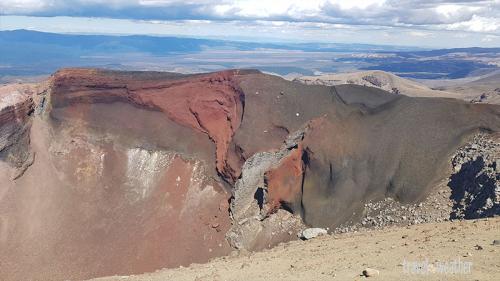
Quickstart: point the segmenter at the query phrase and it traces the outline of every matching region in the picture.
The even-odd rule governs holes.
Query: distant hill
[[[495,53],[500,53],[500,48],[488,48],[473,47],[469,48],[452,48],[444,49],[428,50],[416,51],[400,52],[397,54],[404,56],[440,56],[449,54],[462,53],[472,54]]]
[[[402,94],[414,97],[439,97],[462,98],[461,96],[455,93],[445,91],[433,90],[426,86],[410,80],[402,78],[390,73],[382,71],[365,71],[361,72],[344,73],[315,76],[302,76],[294,80],[305,84],[326,85],[331,86],[345,84],[353,84],[377,88],[396,94]]]
[[[462,99],[474,103],[479,103],[500,104],[500,72],[490,75],[488,75],[483,78],[464,83],[454,84],[449,80],[445,81],[450,85],[435,88],[431,88],[426,85],[383,71],[364,71],[362,72],[342,73],[317,76],[304,76],[293,79],[295,81],[310,85],[326,85],[331,86],[345,84],[353,84],[377,88],[396,94],[402,94],[414,97],[444,97]]]
[[[136,54],[165,55],[180,53],[190,53],[200,51],[204,48],[215,47],[231,47],[230,43],[219,41],[187,38],[138,36],[79,35],[59,34],[22,30],[0,32],[0,65],[6,65],[10,68],[0,68],[0,75],[33,75],[51,73],[61,67],[74,66],[100,65],[113,62],[112,58],[120,57],[125,60],[124,54]],[[238,45],[237,48],[245,48],[245,45]]]
[[[487,76],[483,78],[459,85],[453,86],[444,87],[443,89],[447,91],[452,91],[460,94],[469,98],[472,102],[491,103],[500,104],[500,73],[495,73],[495,74]]]

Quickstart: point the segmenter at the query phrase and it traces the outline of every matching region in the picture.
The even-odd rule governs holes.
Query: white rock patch
[[[147,198],[159,180],[162,172],[172,161],[172,155],[166,152],[160,151],[150,151],[140,148],[134,148],[127,151],[127,167],[126,176],[127,180],[125,185],[130,188],[129,199],[133,202]]]

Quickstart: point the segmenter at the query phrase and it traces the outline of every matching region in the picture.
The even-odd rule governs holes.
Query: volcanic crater
[[[205,262],[213,257],[227,255],[234,249],[259,250],[296,238],[294,233],[306,226],[334,229],[345,222],[360,220],[366,202],[391,198],[404,204],[422,201],[444,176],[452,154],[477,132],[488,134],[500,131],[500,106],[468,103],[454,99],[410,97],[364,86],[350,85],[331,86],[302,84],[252,70],[230,70],[212,73],[188,75],[156,72],[129,72],[77,68],[60,70],[43,83],[32,85],[7,85],[0,88],[0,274],[4,280],[51,280],[84,279],[109,275],[130,275],[199,262]]]

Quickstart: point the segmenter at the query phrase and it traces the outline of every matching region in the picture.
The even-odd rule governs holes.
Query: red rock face
[[[28,89],[20,85],[8,85],[0,87],[0,151],[7,145],[7,139],[13,132],[12,128],[16,128],[22,125],[28,121],[29,115],[33,112],[34,108],[33,99],[29,93],[27,93]]]
[[[17,102],[11,105],[7,105],[0,107],[0,125],[3,127],[10,125],[14,125],[19,124],[25,122],[29,115],[33,111],[34,107],[33,100],[29,97],[25,97],[24,99]]]
[[[239,174],[238,167],[233,167],[228,164],[228,150],[231,139],[240,124],[244,105],[244,97],[234,78],[238,71],[228,71],[186,78],[164,79],[147,78],[139,80],[126,76],[106,75],[106,73],[85,69],[68,69],[56,73],[52,79],[52,102],[55,107],[76,103],[92,103],[103,102],[108,103],[117,101],[131,103],[136,106],[160,111],[167,115],[170,119],[180,124],[207,134],[216,143],[216,169],[229,180],[234,181]]]
[[[278,167],[270,170],[265,174],[265,178],[267,185],[268,194],[267,195],[267,201],[269,213],[274,212],[280,208],[285,208],[289,210],[297,209],[296,207],[300,202],[302,195],[302,183],[304,174],[303,149],[301,144],[299,144],[298,148],[294,149],[287,157],[281,160]]]

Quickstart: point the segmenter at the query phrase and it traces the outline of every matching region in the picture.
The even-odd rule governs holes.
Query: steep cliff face
[[[0,88],[0,159],[7,163],[12,170],[10,171],[12,180],[22,175],[26,169],[32,162],[34,156],[30,150],[29,143],[29,132],[31,125],[31,116],[34,110],[34,104],[31,90],[29,86],[15,85],[5,85]],[[4,170],[8,170],[7,166]]]
[[[333,87],[304,85],[254,71],[229,71],[194,75],[148,72],[122,72],[88,69],[64,69],[49,78],[46,89],[20,92],[0,91],[0,118],[0,275],[7,280],[45,279],[50,280],[78,279],[117,274],[132,274],[208,260],[212,257],[230,253],[232,247],[253,250],[265,248],[294,238],[297,231],[305,225],[333,228],[347,221],[355,221],[363,211],[364,202],[392,197],[403,203],[417,202],[425,197],[435,180],[439,179],[452,154],[468,136],[478,131],[491,132],[500,131],[500,107],[490,105],[472,105],[448,99],[411,98],[361,86],[347,85]]]
[[[57,72],[52,79],[52,103],[55,108],[63,107],[72,104],[82,104],[124,102],[138,107],[162,112],[170,119],[181,125],[189,127],[206,134],[212,139],[216,146],[216,166],[219,173],[232,182],[239,176],[238,165],[231,165],[230,161],[235,159],[228,154],[231,138],[240,125],[244,107],[244,95],[234,79],[240,71],[228,71],[192,77],[185,77],[173,74],[149,73],[125,73],[84,69],[70,69]]]

